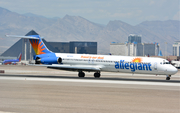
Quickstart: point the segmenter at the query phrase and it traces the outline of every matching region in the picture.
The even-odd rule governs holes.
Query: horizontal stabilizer
[[[38,39],[40,38],[29,36],[24,36],[12,35],[4,35],[7,37],[12,37],[19,38],[32,39]]]

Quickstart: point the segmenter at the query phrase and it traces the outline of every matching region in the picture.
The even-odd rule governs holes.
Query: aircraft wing
[[[62,65],[55,64],[51,65],[47,65],[47,68],[58,69],[62,70],[77,71],[100,71],[102,67],[103,66],[97,66],[89,65],[91,66],[81,65]]]

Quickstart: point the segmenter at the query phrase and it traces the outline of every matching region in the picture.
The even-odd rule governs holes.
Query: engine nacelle
[[[62,58],[60,57],[56,57],[56,55],[54,54],[41,54],[43,55],[38,55],[34,56],[35,62],[35,64],[62,64]]]
[[[35,62],[35,64],[40,64],[41,63],[41,59],[38,57],[36,57]]]
[[[58,62],[58,58],[56,57],[44,57],[46,58],[41,58],[40,61],[42,64],[57,64]]]
[[[61,64],[62,62],[62,58],[60,56],[57,61],[58,61],[58,64]]]

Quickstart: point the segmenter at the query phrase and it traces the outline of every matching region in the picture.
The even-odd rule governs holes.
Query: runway
[[[180,113],[180,85],[179,76],[175,75],[172,80],[168,81],[164,80],[162,76],[153,76],[149,75],[143,78],[142,75],[135,75],[121,74],[117,77],[117,73],[103,73],[104,77],[96,79],[92,77],[92,73],[87,74],[86,78],[78,78],[76,72],[58,71],[51,72],[43,68],[34,69],[34,67],[8,66],[0,66],[0,69],[4,69],[6,73],[0,75],[0,112],[11,112],[16,113],[23,112],[37,113],[41,112],[46,113],[53,112],[72,113],[79,113],[83,112],[90,113],[94,112],[99,113],[119,112],[126,113],[130,113],[135,112],[142,113],[146,112],[147,113]],[[41,73],[37,70],[44,70]],[[20,73],[19,70],[22,70],[23,73]],[[12,75],[11,71],[15,72]],[[30,72],[32,69],[32,75]]]
[[[95,78],[97,79],[90,77],[83,78],[73,77],[56,76],[44,76],[28,75],[0,75],[0,79],[7,80],[21,80],[38,81],[54,81],[59,82],[57,81],[62,82],[70,82],[87,83],[92,83],[115,84],[121,84],[138,85],[147,85],[164,86],[175,86],[179,87],[180,85],[180,81],[176,80],[167,81],[165,80],[153,80],[137,79],[121,79],[113,78],[115,79],[109,78]]]

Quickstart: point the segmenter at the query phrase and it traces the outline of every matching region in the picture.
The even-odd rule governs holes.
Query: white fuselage
[[[68,64],[74,66],[80,65],[83,66],[83,65],[86,66],[88,65],[96,67],[96,66],[101,67],[101,71],[118,72],[132,73],[149,74],[168,75],[172,75],[176,73],[177,71],[177,69],[173,66],[166,60],[161,58],[142,57],[123,56],[104,55],[100,55],[82,54],[71,54],[55,53],[56,55],[56,57],[58,57],[62,58],[62,64]]]

